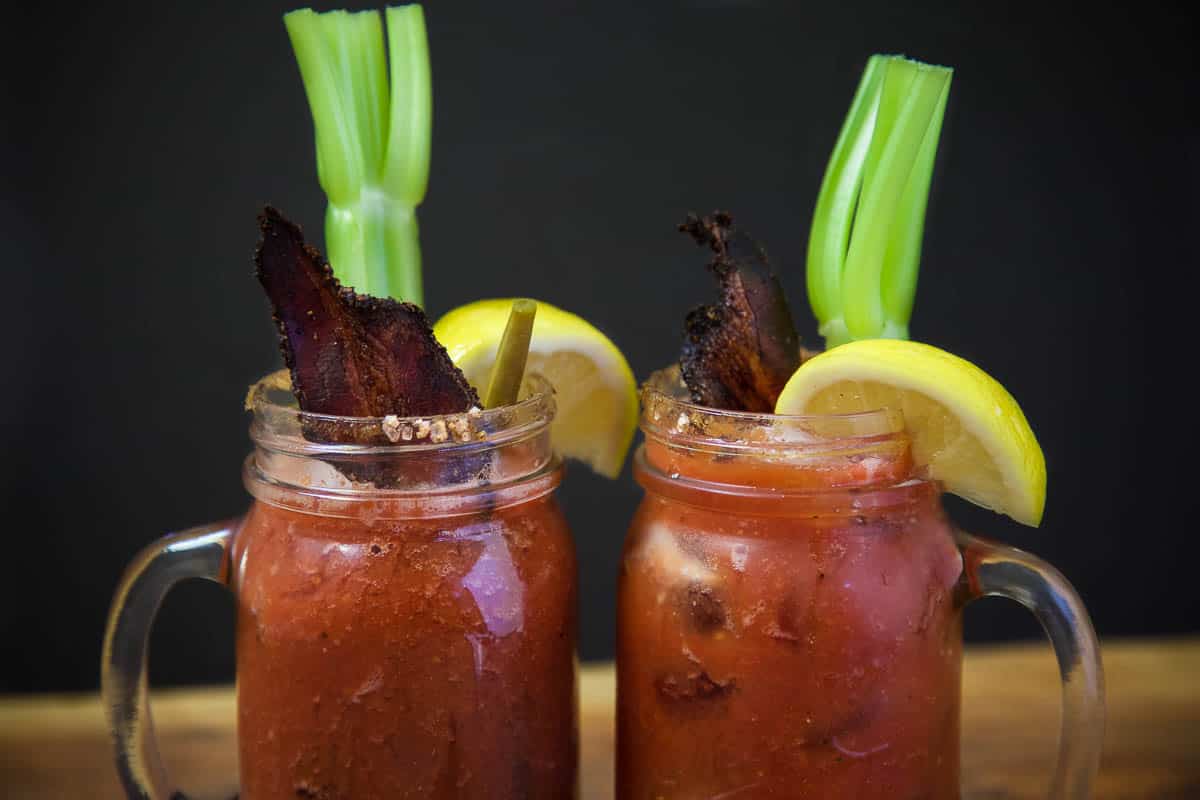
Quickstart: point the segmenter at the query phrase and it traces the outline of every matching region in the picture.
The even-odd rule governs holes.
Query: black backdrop
[[[952,501],[952,512],[963,524],[1033,550],[1057,564],[1077,584],[1104,636],[1197,630],[1187,551],[1195,528],[1185,441],[1193,438],[1183,373],[1193,362],[1157,357],[1191,321],[1171,308],[1192,268],[1198,147],[1192,23],[1184,11],[1142,3],[1077,15],[1045,4],[754,3],[729,1],[646,7],[433,3],[427,9],[435,85],[435,139],[430,191],[421,213],[428,309],[435,315],[472,298],[523,293],[575,310],[610,333],[642,377],[675,357],[684,312],[711,295],[702,253],[673,230],[686,211],[726,207],[771,250],[809,342],[816,331],[803,299],[803,252],[820,174],[868,53],[896,51],[957,67],[929,215],[913,334],[982,364],[1020,399],[1046,450],[1050,473],[1046,522],[1035,531]],[[0,411],[7,573],[0,594],[5,653],[0,692],[95,687],[103,620],[119,571],[139,547],[163,532],[238,512],[246,503],[238,468],[247,449],[244,386],[279,362],[264,300],[250,273],[256,209],[277,203],[319,239],[324,202],[315,179],[311,121],[280,16],[288,3],[238,2],[27,7],[7,30],[3,131],[4,357]],[[628,473],[611,483],[575,467],[562,493],[582,563],[582,653],[586,659],[612,656],[614,579],[621,537],[639,494]],[[171,595],[154,636],[153,679],[159,682],[217,681],[232,676],[232,603],[217,586],[195,585]],[[1016,608],[991,600],[967,616],[972,639],[1035,636],[1036,624]]]

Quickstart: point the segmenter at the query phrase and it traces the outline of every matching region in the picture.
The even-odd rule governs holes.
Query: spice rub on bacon
[[[729,213],[717,212],[701,217],[690,215],[678,229],[691,235],[699,245],[707,246],[716,254],[708,266],[720,280],[722,292],[720,303],[698,307],[688,314],[685,324],[686,337],[680,359],[681,373],[694,401],[707,407],[754,412],[771,412],[781,390],[802,361],[798,336],[781,286],[762,248],[734,225]]]
[[[475,391],[435,338],[424,312],[414,304],[362,295],[340,284],[319,251],[305,244],[300,228],[268,205],[259,216],[261,239],[256,252],[257,276],[270,299],[285,362],[291,373],[293,390],[302,411],[352,417],[417,416],[460,413],[480,404]],[[308,425],[306,438],[331,442],[356,441],[362,436],[336,424]]]

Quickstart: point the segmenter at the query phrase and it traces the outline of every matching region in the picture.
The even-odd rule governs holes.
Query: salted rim
[[[334,415],[303,411],[296,406],[287,370],[279,370],[265,376],[250,387],[245,400],[245,408],[253,413],[249,435],[258,446],[295,455],[408,453],[489,448],[528,438],[545,430],[554,419],[556,411],[553,386],[538,373],[527,374],[521,389],[526,398],[511,405],[488,409],[473,408],[468,411],[448,414],[403,417],[395,415],[364,417]],[[306,422],[344,425],[351,429],[386,436],[390,442],[373,444],[316,442],[304,438],[302,431]],[[417,433],[419,429],[436,430],[439,422],[447,437],[439,440]],[[411,438],[403,436],[406,426],[413,434]]]

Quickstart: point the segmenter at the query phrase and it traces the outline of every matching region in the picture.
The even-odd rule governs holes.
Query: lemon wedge
[[[561,454],[587,463],[597,472],[613,479],[619,474],[637,425],[638,403],[636,383],[631,368],[622,353],[604,334],[580,317],[539,300],[525,371],[541,373],[554,387],[558,413],[550,431],[555,449]],[[434,333],[473,386],[481,390],[486,388],[512,305],[513,299],[488,299],[461,306],[445,314],[434,326]]]
[[[1046,466],[1042,451],[1019,405],[1001,384],[970,362],[932,346],[904,340],[874,339],[856,341],[837,346],[805,362],[791,377],[777,400],[775,411],[780,414],[841,414],[885,407],[902,410],[912,442],[914,460],[927,468],[930,477],[941,481],[947,491],[1034,527],[1042,519],[1046,490]]]

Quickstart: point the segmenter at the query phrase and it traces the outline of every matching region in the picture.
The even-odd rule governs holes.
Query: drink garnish
[[[700,217],[691,214],[679,229],[690,234],[698,244],[709,247],[715,255],[708,265],[721,282],[721,302],[696,308],[685,319],[686,338],[680,360],[682,375],[694,401],[707,407],[755,412],[771,412],[781,390],[800,363],[799,339],[782,287],[761,247],[733,224],[731,216],[723,211]]]
[[[884,338],[907,339],[918,273],[927,200],[953,70],[896,56],[874,55],[869,60],[828,163],[816,203],[810,231],[807,265],[808,298],[828,348],[855,339]]]
[[[489,409],[519,401],[524,370],[515,355],[524,346],[528,351],[528,371],[541,373],[554,387],[557,411],[552,433],[557,453],[586,461],[603,474],[616,477],[631,441],[637,418],[636,383],[626,360],[608,338],[576,316],[542,303],[535,332],[522,316],[516,320],[527,328],[497,360],[501,333],[512,309],[512,300],[501,301],[504,317],[493,327],[491,300],[468,304],[466,315],[447,314],[467,324],[431,334],[421,310],[423,290],[416,210],[425,196],[429,175],[432,126],[432,80],[423,9],[414,3],[377,12],[295,10],[283,16],[313,119],[318,179],[328,199],[324,228],[329,267],[296,236],[282,260],[304,264],[307,279],[280,273],[279,280],[322,296],[326,304],[340,298],[348,308],[326,307],[326,323],[337,335],[321,349],[312,342],[288,339],[288,327],[314,326],[305,309],[275,311],[288,357],[297,397],[305,410],[323,406],[328,414],[383,415],[389,441],[468,441],[468,435],[486,435],[473,427],[455,429],[453,420],[410,427],[404,415],[454,413],[480,406],[474,389],[489,393]],[[363,341],[339,338],[341,333],[374,335],[376,322],[390,339]],[[449,369],[440,341],[446,343],[456,364],[462,357],[465,374]],[[365,372],[355,363],[338,364],[344,357],[370,362]],[[347,432],[336,430],[319,435],[336,441]],[[386,350],[398,361],[392,365],[379,362]]]
[[[522,298],[513,301],[506,325],[500,340],[484,399],[486,408],[493,408],[516,403],[527,363],[537,309],[537,302],[526,298]]]
[[[808,296],[828,350],[804,362],[776,400],[776,414],[844,414],[883,408],[902,410],[918,472],[941,482],[947,491],[1034,527],[1040,523],[1045,503],[1046,473],[1045,457],[1018,403],[1001,384],[971,362],[929,345],[907,341],[917,275],[927,198],[953,70],[898,57],[875,55],[869,60],[829,161],[813,217],[807,262]]]
[[[257,275],[270,300],[284,358],[291,375],[291,385],[301,410],[321,414],[357,417],[414,417],[460,413],[480,404],[475,391],[435,338],[423,310],[411,303],[364,295],[342,286],[321,254],[305,242],[300,228],[268,205],[258,219],[262,236],[256,254]],[[333,422],[305,432],[309,437],[334,442],[361,439],[363,429],[354,434]]]
[[[807,265],[808,295],[828,349],[811,357],[800,349],[784,296],[761,248],[734,228],[727,213],[689,219],[681,228],[717,253],[710,266],[722,281],[722,304],[698,308],[687,316],[687,339],[680,361],[681,374],[695,401],[712,408],[794,415],[848,414],[886,408],[903,412],[918,473],[942,483],[946,490],[1033,527],[1040,523],[1045,503],[1046,472],[1044,455],[1019,405],[1005,388],[975,365],[933,346],[907,341],[930,182],[953,70],[894,56],[871,57],[828,165],[814,214]]]
[[[997,381],[971,362],[924,343],[893,339],[850,341],[807,360],[794,374],[779,397],[776,414],[848,414],[882,408],[902,409],[915,461],[920,473],[942,483],[946,491],[1008,516],[1025,525],[1037,526],[1042,518],[1046,494],[1046,464],[1042,450],[1016,399]]]
[[[561,455],[587,463],[600,474],[614,479],[620,472],[636,427],[638,412],[637,384],[630,366],[615,344],[593,325],[578,316],[546,302],[538,301],[527,357],[526,373],[538,373],[553,385],[557,412],[550,431],[554,449]],[[487,387],[494,373],[502,341],[512,313],[514,299],[500,298],[476,301],[451,310],[434,324],[434,333],[476,388]]]
[[[308,8],[291,11],[283,17],[302,77],[314,124],[318,177],[329,201],[325,223],[325,239],[330,261],[340,281],[361,293],[422,304],[423,293],[420,247],[416,212],[426,193],[430,162],[432,117],[432,84],[423,9],[417,4],[386,8],[386,48],[383,22],[378,11],[317,13]]]

